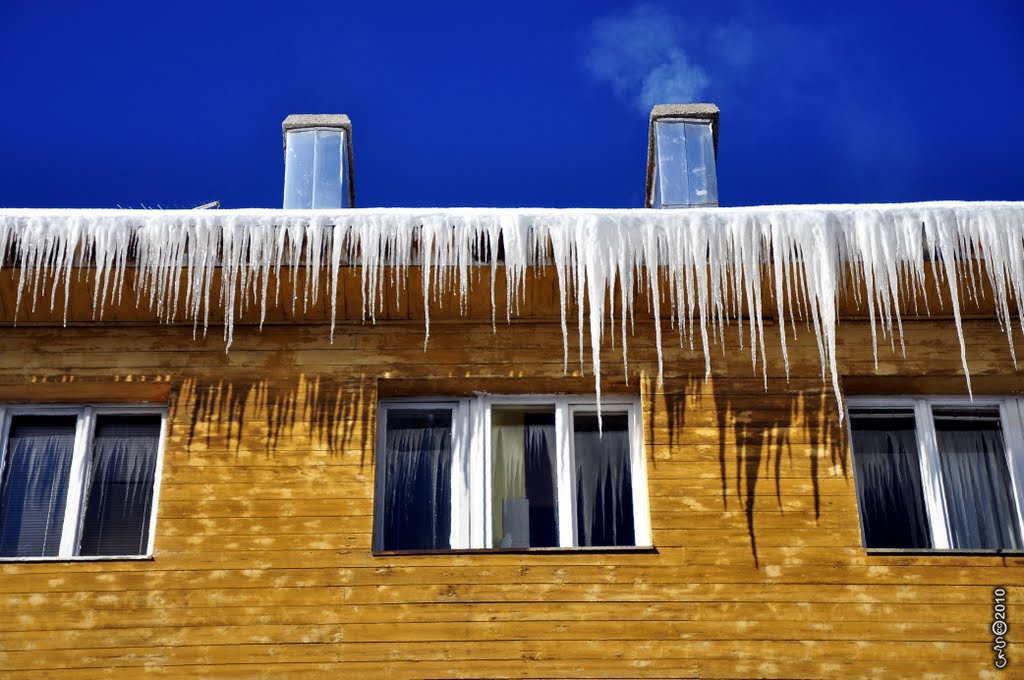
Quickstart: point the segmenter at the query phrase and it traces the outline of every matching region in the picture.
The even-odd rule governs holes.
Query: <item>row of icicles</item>
[[[499,270],[507,278],[507,315],[512,318],[525,290],[527,267],[553,266],[558,281],[565,369],[569,359],[570,302],[574,303],[581,365],[588,336],[598,400],[600,396],[600,351],[609,324],[618,337],[626,372],[636,290],[644,290],[651,300],[660,380],[663,370],[661,305],[667,303],[683,344],[700,346],[710,376],[712,345],[726,342],[725,326],[735,320],[740,344],[767,381],[763,321],[766,312],[795,334],[798,318],[813,328],[823,373],[840,401],[836,351],[837,303],[848,276],[855,277],[870,319],[877,363],[877,332],[903,349],[901,300],[922,299],[928,268],[952,307],[968,389],[970,385],[960,313],[960,304],[988,284],[1014,360],[1013,317],[1024,327],[1024,203],[943,203],[885,205],[779,206],[677,210],[373,209],[330,211],[236,210],[0,210],[0,248],[7,266],[18,266],[18,305],[55,304],[57,289],[70,290],[81,262],[94,267],[93,314],[101,320],[105,306],[117,303],[127,281],[139,305],[147,305],[169,323],[183,301],[186,317],[205,332],[210,323],[223,323],[226,346],[231,346],[234,320],[251,305],[259,305],[261,323],[270,305],[314,305],[321,294],[329,295],[332,339],[337,315],[339,273],[342,267],[361,267],[363,319],[373,321],[381,306],[384,281],[405,282],[415,264],[421,277],[427,340],[430,332],[430,299],[454,295],[461,307],[467,304],[471,267],[490,267],[491,303]],[[281,270],[296,280],[294,299],[280,301]],[[771,286],[774,307],[763,309],[762,278]],[[330,290],[321,291],[318,270],[327,269]],[[789,366],[785,331],[779,334],[787,375]],[[219,298],[210,299],[219,274]]]

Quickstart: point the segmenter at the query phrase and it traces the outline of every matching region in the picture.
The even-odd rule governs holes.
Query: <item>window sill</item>
[[[625,553],[658,554],[658,550],[653,546],[579,546],[577,547],[543,547],[521,548],[482,548],[407,550],[373,551],[371,556],[378,557],[420,555],[442,555],[537,554],[570,554],[593,553]]]
[[[73,556],[65,557],[55,556],[33,557],[0,557],[0,564],[39,563],[61,563],[84,562],[140,561],[154,561],[154,555],[131,555],[129,556]]]
[[[866,553],[871,556],[968,556],[981,557],[985,556],[998,557],[1024,557],[1024,550],[982,549],[933,549],[911,548],[904,549],[898,548],[865,548]]]

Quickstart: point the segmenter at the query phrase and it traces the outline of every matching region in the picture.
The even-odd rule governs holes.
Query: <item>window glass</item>
[[[719,205],[713,132],[709,121],[662,118],[655,123],[656,148],[655,187],[653,207],[660,208]]]
[[[937,444],[950,529],[951,547],[963,549],[1019,549],[1021,544],[1015,513],[998,409],[937,408],[933,409]]]
[[[70,469],[73,456],[77,420],[75,416],[13,416],[11,420],[0,495],[0,556],[7,557],[55,556],[59,554],[65,513]]]
[[[92,461],[87,484],[79,555],[132,555],[145,554],[148,541],[161,416],[151,415],[98,415],[92,446]]]
[[[889,409],[885,411],[850,411],[850,423],[854,455],[856,483],[866,546],[874,548],[930,548],[932,543],[923,496],[914,413],[912,409]]]
[[[599,427],[598,415],[576,413],[573,418],[573,435],[577,505],[576,512],[578,544],[582,546],[618,546],[635,544],[628,416],[624,413],[604,413]]]
[[[385,442],[383,448],[383,490],[385,502],[383,509],[382,550],[407,550],[446,549],[451,547],[451,471],[452,449],[452,412],[450,408],[426,409],[391,408],[386,410]]]
[[[492,518],[493,546],[498,547],[549,547],[558,545],[558,536],[556,506],[556,464],[555,409],[494,408],[491,419],[492,467]]]

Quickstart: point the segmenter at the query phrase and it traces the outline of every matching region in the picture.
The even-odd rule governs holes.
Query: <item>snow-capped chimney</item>
[[[347,208],[355,206],[351,133],[351,122],[345,114],[291,114],[282,123],[285,151],[284,208],[308,209],[313,208]]]
[[[646,202],[647,208],[674,208],[718,206],[718,194],[716,168],[719,110],[714,104],[664,104],[653,107],[650,118]]]

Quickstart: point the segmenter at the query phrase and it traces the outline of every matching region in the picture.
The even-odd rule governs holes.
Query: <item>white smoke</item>
[[[620,99],[646,113],[657,103],[681,103],[701,101],[710,82],[705,69],[690,60],[683,48],[684,38],[681,24],[676,18],[659,6],[641,3],[624,13],[613,14],[595,21],[591,31],[591,46],[586,59],[587,68],[598,81],[608,83]]]

